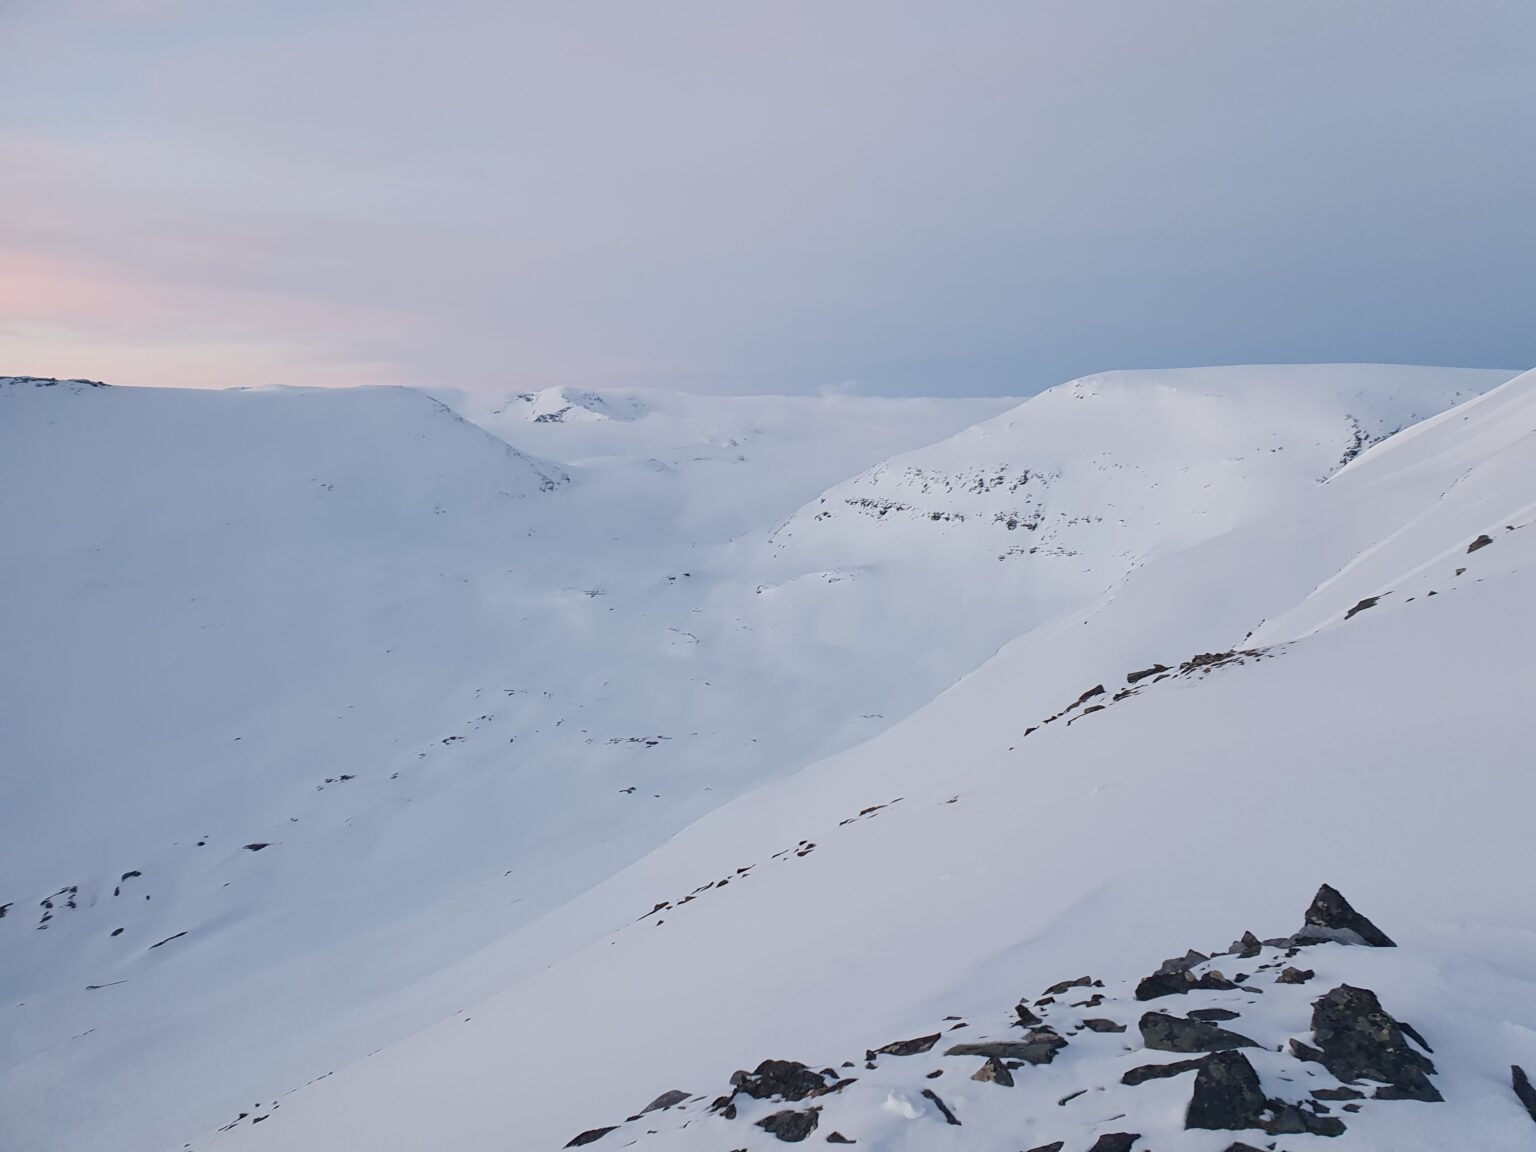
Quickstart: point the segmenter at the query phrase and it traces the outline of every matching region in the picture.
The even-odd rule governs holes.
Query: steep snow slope
[[[775,1149],[780,1141],[751,1123],[773,1109],[756,1105],[733,1121],[704,1111],[732,1070],[775,1056],[835,1067],[891,1040],[937,1031],[951,1015],[998,1035],[1015,1000],[1086,970],[1103,979],[1122,1022],[1130,982],[1189,945],[1208,948],[1251,926],[1266,935],[1288,929],[1319,882],[1337,883],[1403,946],[1391,955],[1322,949],[1300,961],[1320,973],[1305,996],[1257,984],[1263,1039],[1307,1035],[1307,1001],[1342,979],[1371,986],[1434,1045],[1444,1103],[1372,1102],[1330,1148],[1528,1148],[1533,1131],[1508,1086],[1509,1064],[1536,1065],[1536,894],[1518,879],[1530,872],[1529,667],[1536,587],[1536,374],[1529,374],[1370,451],[1329,481],[1235,531],[1150,560],[1096,600],[1027,634],[927,707],[857,748],[733,801],[582,899],[459,966],[466,977],[582,920],[626,917],[626,928],[406,1041],[286,1098],[206,1144],[218,1148],[558,1147],[581,1130],[619,1123],[664,1090],[680,1088],[704,1100],[622,1126],[593,1147]],[[878,1149],[1012,1149],[1063,1140],[1077,1152],[1108,1131],[1142,1132],[1142,1147],[1218,1152],[1236,1139],[1269,1146],[1263,1134],[1183,1132],[1188,1079],[1099,1095],[1131,1063],[1153,1063],[1131,1021],[1127,1036],[1075,1037],[1046,1084],[1010,1097],[953,1069],[932,1085],[943,1059],[888,1061],[826,1106],[842,1133]],[[1255,1058],[1268,1093],[1294,1099],[1297,1066]],[[922,1088],[935,1088],[964,1125],[948,1125]],[[1201,653],[1248,648],[1249,654],[1179,664]],[[1156,660],[1171,668],[1119,691]]]

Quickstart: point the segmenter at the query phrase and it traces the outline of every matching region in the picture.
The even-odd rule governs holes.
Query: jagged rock
[[[1288,965],[1275,979],[1276,984],[1301,984],[1307,982],[1315,976],[1315,971],[1299,969]]]
[[[1360,612],[1373,607],[1379,602],[1380,596],[1373,596],[1362,599],[1347,611],[1344,618],[1346,621],[1350,619]]]
[[[871,1061],[881,1054],[902,1057],[925,1053],[931,1049],[941,1037],[940,1033],[891,1043],[876,1049],[866,1051],[866,1061]]]
[[[1357,912],[1336,889],[1324,883],[1320,888],[1306,912],[1304,926],[1294,937],[1299,942],[1326,940],[1349,944],[1361,944],[1373,947],[1395,947],[1395,943],[1369,920]]]
[[[1260,954],[1263,944],[1253,933],[1246,930],[1241,938],[1229,947],[1229,953],[1243,959],[1254,958]]]
[[[565,1148],[581,1147],[593,1143],[618,1127],[616,1125],[589,1130],[579,1134],[566,1144]]]
[[[1517,1065],[1511,1065],[1512,1086],[1515,1094],[1533,1120],[1536,1121],[1536,1089],[1522,1067]]]
[[[1145,1065],[1130,1069],[1122,1075],[1121,1083],[1130,1086],[1137,1086],[1151,1080],[1168,1078],[1198,1069],[1204,1064],[1204,1058],[1198,1059],[1175,1061],[1159,1065]]]
[[[1467,549],[1467,553],[1472,553],[1493,543],[1492,538],[1486,534],[1480,534],[1475,540],[1470,543]]]
[[[1102,1134],[1087,1152],[1130,1152],[1135,1143],[1140,1137],[1140,1133],[1130,1133],[1119,1132]]]
[[[1043,1022],[1041,1018],[1031,1011],[1026,1001],[1021,1000],[1015,1008],[1018,1018],[1017,1025],[1025,1027],[1035,1027]]]
[[[1439,1103],[1443,1098],[1427,1077],[1436,1070],[1430,1060],[1409,1046],[1396,1020],[1384,1010],[1374,992],[1342,984],[1315,1001],[1312,1021],[1314,1038],[1321,1055],[1321,1063],[1341,1082],[1365,1078],[1389,1085],[1374,1092],[1377,1099],[1411,1099]]]
[[[657,1110],[666,1110],[687,1100],[690,1094],[680,1090],[671,1090],[660,1095],[641,1111],[641,1116]]]
[[[764,1060],[751,1075],[742,1071],[732,1075],[732,1082],[738,1091],[758,1099],[783,1099],[789,1101],[798,1101],[820,1093],[827,1087],[824,1077],[803,1064],[794,1061]]]
[[[1128,684],[1135,684],[1148,677],[1168,671],[1168,666],[1159,663],[1148,668],[1127,674],[1126,679]]]
[[[1220,1051],[1202,1061],[1196,1076],[1192,1096],[1186,1112],[1185,1129],[1232,1130],[1260,1127],[1266,1104],[1258,1076],[1246,1057],[1235,1051]]]
[[[939,1110],[949,1125],[960,1126],[961,1122],[939,1096],[930,1089],[922,1089],[922,1095],[932,1101]]]
[[[1220,1021],[1227,1021],[1239,1018],[1240,1013],[1232,1010],[1220,1008],[1193,1009],[1186,1014],[1191,1019],[1209,1022]]]
[[[1093,986],[1093,980],[1089,975],[1075,979],[1061,982],[1050,986],[1042,995],[1055,997],[1061,995],[1073,988]]]
[[[973,1074],[972,1079],[977,1081],[994,1083],[1008,1087],[1014,1086],[1014,1078],[1005,1064],[996,1057],[989,1057],[977,1072]]]
[[[1057,1051],[1067,1045],[1067,1041],[1049,1027],[1040,1027],[1030,1031],[1023,1041],[994,1041],[955,1045],[946,1050],[945,1055],[953,1056],[974,1055],[1009,1060],[1020,1060],[1034,1065],[1048,1064],[1054,1059]]]
[[[1142,1038],[1147,1047],[1155,1050],[1186,1053],[1197,1052],[1214,1052],[1243,1047],[1258,1047],[1257,1043],[1242,1035],[1222,1029],[1204,1021],[1182,1018],[1159,1012],[1150,1012],[1143,1015],[1139,1023]]]
[[[1127,1026],[1105,1018],[1092,1018],[1083,1020],[1083,1026],[1088,1029],[1097,1033],[1122,1033],[1127,1030]]]
[[[803,1141],[818,1127],[820,1108],[811,1108],[805,1111],[785,1110],[772,1114],[757,1122],[757,1126],[777,1137],[780,1141],[794,1143]]]

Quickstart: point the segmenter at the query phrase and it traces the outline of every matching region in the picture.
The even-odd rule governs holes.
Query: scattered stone
[[[1248,1059],[1238,1051],[1219,1051],[1202,1061],[1196,1076],[1193,1092],[1186,1114],[1185,1129],[1236,1130],[1261,1127],[1263,1113],[1267,1105],[1258,1076]]]
[[[1015,1008],[1018,1018],[1017,1025],[1028,1028],[1038,1026],[1044,1021],[1029,1008],[1026,1001],[1021,1000]]]
[[[1189,1018],[1206,1022],[1227,1021],[1239,1018],[1240,1013],[1232,1010],[1220,1008],[1193,1009],[1187,1014]]]
[[[1087,1152],[1130,1152],[1134,1144],[1140,1137],[1140,1133],[1102,1133]]]
[[[1128,684],[1135,684],[1148,677],[1168,671],[1168,666],[1158,663],[1149,668],[1127,674],[1126,679]]]
[[[690,1094],[680,1090],[672,1090],[663,1093],[643,1109],[640,1114],[644,1115],[654,1111],[669,1109],[687,1100]]]
[[[1276,984],[1302,984],[1312,979],[1315,975],[1315,971],[1300,969],[1288,965],[1275,979]]]
[[[1057,1106],[1064,1106],[1072,1100],[1084,1095],[1088,1089],[1081,1089],[1061,1098],[1057,1102]]]
[[[564,1148],[572,1148],[584,1146],[592,1143],[601,1138],[608,1133],[614,1131],[619,1126],[615,1125],[588,1130],[579,1134],[566,1144]]]
[[[1395,943],[1369,920],[1355,910],[1336,888],[1323,884],[1305,914],[1305,925],[1294,937],[1298,942],[1329,941],[1378,947],[1395,947]]]
[[[253,852],[258,852],[269,846],[270,842],[253,842],[242,845],[242,849]]]
[[[960,1126],[961,1122],[938,1095],[930,1089],[923,1089],[922,1095],[932,1101],[942,1114],[949,1125]]]
[[[1513,1091],[1532,1119],[1536,1122],[1536,1089],[1522,1067],[1517,1065],[1511,1065],[1511,1074]]]
[[[1204,1058],[1176,1061],[1159,1065],[1145,1065],[1130,1069],[1121,1077],[1121,1083],[1130,1086],[1137,1086],[1151,1080],[1169,1078],[1200,1068],[1204,1063]]]
[[[803,1141],[818,1127],[820,1108],[811,1108],[804,1111],[786,1110],[775,1113],[758,1121],[756,1126],[776,1136],[780,1141],[794,1143]]]
[[[856,1141],[844,1136],[839,1131],[834,1131],[826,1137],[826,1142],[832,1144],[850,1145],[856,1143]]]
[[[1083,1027],[1097,1033],[1122,1033],[1127,1030],[1127,1026],[1105,1018],[1091,1018],[1083,1020]]]
[[[873,1061],[878,1055],[886,1055],[902,1057],[925,1053],[931,1049],[941,1037],[940,1032],[931,1035],[895,1042],[873,1050],[866,1050],[866,1061]]]
[[[971,1078],[976,1081],[994,1083],[1007,1087],[1013,1087],[1015,1082],[1012,1074],[1004,1063],[996,1057],[988,1057],[985,1062]]]
[[[1373,1096],[1378,1099],[1407,1099],[1436,1102],[1444,1099],[1427,1077],[1436,1071],[1430,1060],[1409,1046],[1397,1021],[1383,1009],[1374,992],[1342,984],[1314,1002],[1312,1022],[1315,1042],[1321,1051],[1321,1063],[1341,1082],[1367,1078],[1389,1086],[1377,1089]]]
[[[954,1056],[971,1055],[1023,1061],[1034,1065],[1049,1064],[1059,1050],[1067,1045],[1067,1041],[1049,1027],[1039,1027],[1031,1030],[1023,1041],[994,1041],[955,1045],[946,1050],[945,1055]]]
[[[795,1061],[764,1060],[751,1075],[741,1071],[732,1075],[732,1082],[737,1090],[757,1099],[778,1099],[797,1101],[820,1094],[827,1089],[824,1076]]]
[[[1347,621],[1360,612],[1373,607],[1379,602],[1380,596],[1372,596],[1361,600],[1346,612],[1344,619]]]
[[[1473,553],[1493,543],[1492,538],[1486,534],[1481,534],[1473,541],[1469,545],[1467,549],[1467,553]]]
[[[1093,981],[1091,977],[1086,976],[1058,983],[1046,989],[1043,995],[1055,997],[1065,993],[1072,988],[1093,986]]]
[[[1204,1021],[1182,1018],[1159,1012],[1150,1012],[1143,1015],[1139,1023],[1142,1038],[1147,1047],[1155,1050],[1186,1053],[1199,1052],[1215,1052],[1244,1047],[1258,1047],[1257,1043],[1242,1035],[1222,1029]]]

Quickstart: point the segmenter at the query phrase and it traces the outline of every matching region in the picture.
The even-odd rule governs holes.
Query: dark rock
[[[1269,1135],[1285,1135],[1308,1134],[1329,1137],[1341,1136],[1346,1130],[1345,1125],[1337,1117],[1316,1115],[1287,1102],[1272,1099],[1267,1103],[1273,1112],[1273,1118],[1262,1126]]]
[[[1143,1002],[1168,996],[1187,994],[1193,987],[1193,978],[1184,972],[1166,974],[1159,972],[1145,978],[1139,982],[1135,991],[1135,999]]]
[[[1093,982],[1092,978],[1088,976],[1057,983],[1046,989],[1043,995],[1055,997],[1065,993],[1072,988],[1092,986]]]
[[[1318,1049],[1292,1037],[1288,1042],[1289,1047],[1293,1055],[1299,1060],[1306,1062],[1322,1063],[1325,1055]]]
[[[663,1093],[654,1100],[641,1111],[641,1116],[657,1110],[666,1110],[683,1102],[689,1098],[689,1093],[679,1090],[672,1090]]]
[[[1372,596],[1361,600],[1348,610],[1344,618],[1347,621],[1360,612],[1375,606],[1379,602],[1380,596]]]
[[[1026,1001],[1021,1000],[1015,1009],[1018,1018],[1017,1025],[1025,1027],[1033,1027],[1042,1023],[1041,1018],[1031,1011]]]
[[[930,1089],[922,1089],[922,1095],[932,1101],[942,1114],[949,1125],[960,1126],[961,1122],[938,1095]]]
[[[994,1041],[955,1045],[946,1050],[945,1055],[954,1056],[971,1055],[1023,1061],[1037,1065],[1050,1063],[1055,1057],[1057,1051],[1067,1045],[1067,1041],[1049,1027],[1040,1027],[1030,1031],[1023,1041]]]
[[[786,1110],[775,1113],[758,1121],[757,1126],[774,1135],[781,1141],[793,1143],[803,1141],[818,1127],[820,1108],[811,1108],[804,1111]]]
[[[1362,944],[1373,947],[1395,947],[1395,943],[1365,917],[1358,913],[1336,889],[1324,883],[1319,889],[1305,915],[1305,925],[1294,937],[1299,941],[1329,940],[1348,944]]]
[[[1467,553],[1473,553],[1493,543],[1492,538],[1486,534],[1481,534],[1473,541],[1469,545],[1467,549]]]
[[[1513,1091],[1532,1119],[1536,1122],[1536,1089],[1522,1067],[1517,1065],[1511,1065],[1511,1074]]]
[[[1135,684],[1148,677],[1168,671],[1168,666],[1158,663],[1149,668],[1127,674],[1126,679],[1128,684]]]
[[[1198,1069],[1204,1064],[1204,1058],[1176,1061],[1159,1065],[1145,1065],[1130,1069],[1121,1077],[1121,1083],[1130,1086],[1137,1086],[1151,1080],[1168,1078]]]
[[[1127,1030],[1127,1026],[1105,1018],[1091,1018],[1083,1020],[1083,1027],[1097,1033],[1122,1033]]]
[[[1342,984],[1314,1002],[1312,1022],[1315,1042],[1321,1051],[1321,1063],[1342,1082],[1365,1078],[1389,1085],[1376,1091],[1376,1099],[1410,1099],[1433,1102],[1444,1099],[1427,1077],[1436,1071],[1432,1061],[1409,1046],[1396,1020],[1383,1009],[1374,992]]]
[[[1064,1106],[1071,1101],[1080,1097],[1086,1094],[1087,1089],[1080,1089],[1057,1100],[1057,1106]]]
[[[1192,1009],[1187,1015],[1191,1019],[1209,1022],[1220,1021],[1227,1021],[1239,1018],[1240,1013],[1228,1009],[1216,1008]]]
[[[1186,1114],[1185,1129],[1235,1130],[1259,1127],[1267,1104],[1257,1074],[1246,1057],[1235,1051],[1219,1051],[1202,1062],[1196,1076],[1193,1092]]]
[[[1365,1094],[1359,1090],[1346,1086],[1335,1088],[1313,1089],[1309,1094],[1314,1098],[1320,1100],[1339,1101],[1363,1099]]]
[[[1307,982],[1315,976],[1315,971],[1299,969],[1288,965],[1275,979],[1276,984],[1301,984]]]
[[[1222,1029],[1204,1021],[1182,1018],[1159,1012],[1150,1012],[1143,1015],[1139,1023],[1142,1038],[1147,1047],[1155,1050],[1186,1053],[1221,1051],[1244,1047],[1259,1047],[1254,1041],[1242,1035]]]
[[[1242,1142],[1235,1142],[1229,1146],[1224,1152],[1263,1152],[1263,1150]]]
[[[594,1142],[610,1132],[615,1131],[618,1125],[589,1130],[579,1134],[567,1143],[564,1147],[569,1148],[581,1147]]]
[[[798,1101],[820,1093],[827,1088],[823,1075],[796,1061],[764,1060],[751,1075],[741,1071],[733,1075],[732,1080],[738,1091],[758,1099],[781,1099],[789,1101]]]
[[[1249,959],[1260,955],[1263,944],[1253,933],[1245,931],[1242,937],[1230,946],[1229,953],[1243,959]]]
[[[840,1132],[834,1131],[826,1137],[826,1142],[832,1144],[850,1145],[856,1143],[856,1141],[842,1135]]]
[[[891,1043],[877,1049],[866,1051],[866,1061],[873,1060],[880,1055],[888,1055],[902,1057],[925,1053],[931,1049],[942,1036],[937,1033],[930,1035]]]
[[[269,846],[270,842],[255,842],[242,845],[243,849],[253,852],[258,852]]]
[[[996,1083],[1002,1086],[1013,1087],[1015,1082],[1011,1073],[1004,1063],[995,1057],[988,1057],[986,1061],[971,1078],[976,1081]]]
[[[1027,1152],[1062,1152],[1064,1145],[1064,1141],[1057,1141],[1049,1144],[1038,1146],[1032,1149]]]
[[[1100,1136],[1087,1152],[1131,1152],[1132,1147],[1140,1137],[1139,1133],[1122,1133],[1107,1133]]]
[[[1399,1021],[1398,1024],[1403,1033],[1421,1047],[1425,1052],[1433,1053],[1433,1049],[1416,1029],[1406,1022]]]

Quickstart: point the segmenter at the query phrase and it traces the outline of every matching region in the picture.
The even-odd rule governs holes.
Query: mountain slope
[[[1370,450],[1327,483],[1234,532],[1147,562],[1095,603],[1029,633],[935,701],[864,745],[726,805],[553,919],[629,913],[630,926],[505,992],[284,1100],[260,1127],[237,1126],[211,1147],[320,1149],[347,1138],[382,1148],[558,1146],[580,1131],[620,1122],[663,1091],[680,1088],[705,1100],[622,1127],[593,1146],[778,1148],[779,1140],[749,1122],[702,1114],[731,1072],[774,1056],[835,1067],[882,1043],[935,1031],[949,1015],[999,1028],[1016,998],[1089,970],[1116,991],[1190,945],[1209,948],[1247,928],[1286,931],[1320,881],[1336,883],[1399,941],[1392,956],[1318,955],[1319,980],[1373,980],[1389,1008],[1434,1043],[1445,1105],[1397,1102],[1363,1111],[1331,1148],[1525,1148],[1532,1133],[1508,1085],[1510,1063],[1536,1064],[1536,921],[1524,835],[1536,793],[1527,771],[1526,654],[1532,643],[1536,541],[1527,507],[1536,465],[1536,373]],[[1188,1082],[1138,1090],[1127,1126],[1093,1101],[1039,1115],[996,1086],[943,1076],[937,1091],[965,1123],[957,1129],[921,1097],[933,1060],[881,1073],[834,1102],[844,1134],[881,1149],[1018,1148],[1069,1138],[1074,1152],[1108,1131],[1138,1131],[1166,1146],[1218,1152],[1243,1134],[1183,1132]],[[1100,1085],[1122,1057],[1082,1041],[1048,1085]],[[1200,661],[1111,702],[1132,672],[1246,646],[1257,654]],[[464,966],[499,963],[521,943],[513,938]],[[1346,618],[1362,588],[1393,593]],[[1282,1066],[1263,1066],[1266,1092],[1283,1093]],[[1290,1008],[1271,1025],[1307,1035]],[[1106,692],[1040,726],[1102,683]]]

